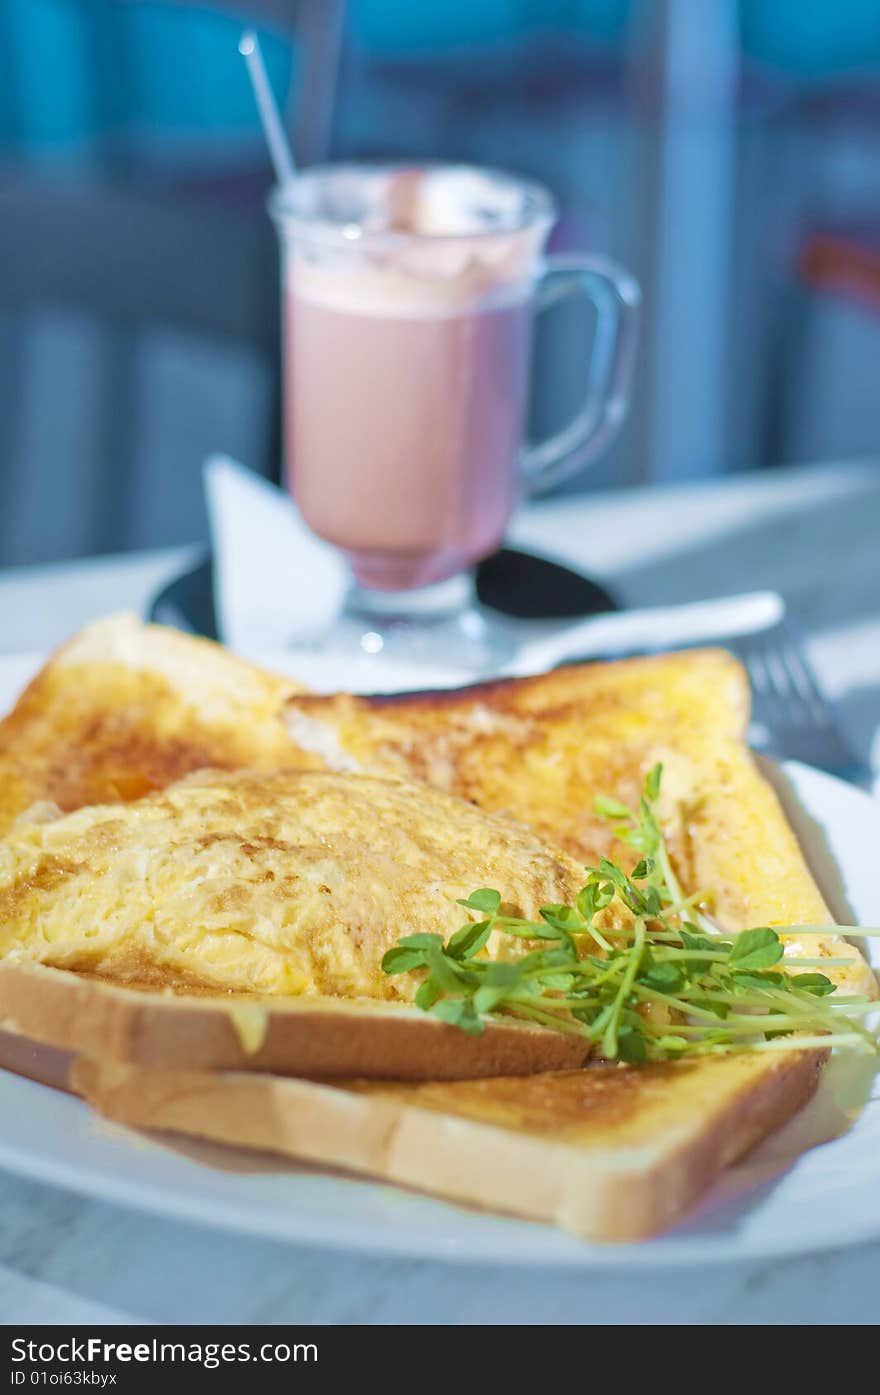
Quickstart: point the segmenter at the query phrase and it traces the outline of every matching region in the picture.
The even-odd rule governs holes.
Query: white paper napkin
[[[345,564],[335,549],[317,539],[304,524],[289,494],[224,455],[213,455],[204,464],[204,484],[213,545],[215,605],[220,638],[235,650],[276,650],[308,641],[327,629],[342,605],[347,582]]]

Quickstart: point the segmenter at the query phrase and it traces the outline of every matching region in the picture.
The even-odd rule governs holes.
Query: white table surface
[[[395,1259],[373,1259],[236,1237],[139,1215],[0,1173],[0,1310],[4,1322],[295,1322],[354,1323],[466,1322],[875,1323],[880,1319],[880,1245],[787,1261],[627,1276],[492,1270]],[[805,628],[810,654],[856,746],[866,757],[880,750],[880,461],[738,477],[709,485],[604,495],[542,504],[523,512],[512,531],[513,540],[554,552],[607,582],[627,604],[661,604],[761,587],[779,588]],[[179,550],[0,573],[0,654],[48,648],[91,619],[118,609],[141,610],[159,585],[194,554]]]

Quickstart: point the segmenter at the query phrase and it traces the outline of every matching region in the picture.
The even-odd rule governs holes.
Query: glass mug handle
[[[567,425],[544,440],[525,445],[520,459],[527,492],[536,495],[552,488],[594,459],[615,435],[626,415],[638,333],[640,289],[634,278],[611,261],[601,257],[559,255],[547,257],[535,291],[536,314],[573,295],[582,294],[593,304],[596,312],[596,325],[588,371],[585,397],[579,411]]]

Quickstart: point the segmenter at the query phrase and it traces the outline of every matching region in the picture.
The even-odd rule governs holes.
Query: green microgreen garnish
[[[500,891],[483,887],[457,902],[473,916],[445,941],[440,934],[424,933],[404,937],[383,956],[382,969],[391,975],[421,971],[424,975],[415,997],[417,1007],[473,1035],[483,1031],[486,1016],[504,1014],[587,1039],[605,1059],[632,1064],[746,1050],[845,1044],[876,1052],[878,1038],[860,1019],[879,1006],[865,997],[837,994],[836,986],[820,969],[849,961],[785,955],[779,930],[764,926],[725,935],[705,911],[706,895],[686,895],[676,876],[656,810],[663,768],[658,763],[647,775],[637,812],[608,796],[596,799],[596,812],[610,823],[617,839],[636,851],[639,859],[630,872],[606,857],[590,868],[573,905],[545,905],[537,922],[506,914]],[[492,934],[531,942],[533,947],[509,957],[488,957],[485,951]],[[878,934],[840,926],[791,926],[780,933]]]

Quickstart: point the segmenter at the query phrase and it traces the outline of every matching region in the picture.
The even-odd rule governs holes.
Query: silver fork
[[[871,787],[873,780],[872,772],[857,755],[841,731],[829,702],[822,692],[789,620],[784,619],[760,632],[738,637],[728,643],[747,667],[753,692],[751,743],[770,755],[807,762],[864,787]]]

